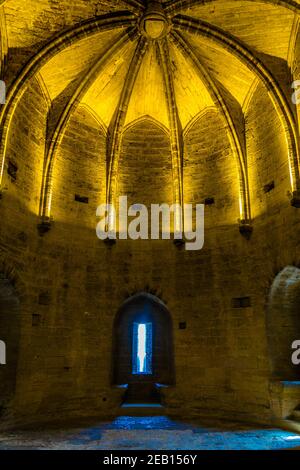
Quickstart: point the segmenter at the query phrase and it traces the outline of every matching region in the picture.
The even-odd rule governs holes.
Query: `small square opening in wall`
[[[41,321],[41,315],[39,314],[33,314],[32,317],[32,326],[34,326],[35,327],[40,325]]]
[[[275,187],[275,183],[276,182],[272,181],[270,182],[264,186],[264,193],[268,193],[272,191]]]
[[[51,297],[49,293],[47,292],[42,292],[39,294],[39,298],[38,301],[39,305],[45,305],[43,306],[50,305],[51,301]]]
[[[77,194],[75,194],[75,201],[83,204],[88,204],[89,202],[89,198],[84,196],[81,196]]]
[[[17,176],[18,168],[16,164],[15,164],[10,160],[8,161],[8,165],[7,172],[9,176],[10,176],[13,181],[15,181],[17,180]]]
[[[181,330],[185,330],[187,327],[187,323],[185,322],[180,322],[179,325],[179,329]]]
[[[204,201],[204,205],[207,206],[211,206],[215,204],[215,199],[212,197],[208,197],[210,198],[206,198]]]
[[[232,308],[246,308],[251,307],[251,298],[249,297],[242,297],[238,298],[233,298],[232,301]]]

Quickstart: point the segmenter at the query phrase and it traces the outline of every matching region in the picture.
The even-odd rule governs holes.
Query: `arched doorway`
[[[6,359],[0,365],[0,418],[8,411],[10,404],[15,395],[17,371],[19,353],[20,331],[20,302],[14,287],[12,283],[5,274],[0,272],[0,335],[2,359]]]
[[[130,402],[159,402],[159,387],[175,384],[173,345],[172,322],[171,316],[165,305],[155,296],[145,293],[140,293],[128,299],[117,313],[114,324],[113,345],[113,385],[128,386],[127,393],[125,399]]]
[[[300,340],[300,269],[294,266],[287,266],[277,275],[273,282],[270,292],[267,313],[266,322],[268,343],[272,377],[275,379],[289,381],[296,380],[300,381],[300,366],[292,363],[292,345],[296,340]]]

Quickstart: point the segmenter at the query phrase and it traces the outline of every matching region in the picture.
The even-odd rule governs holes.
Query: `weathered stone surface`
[[[300,266],[300,226],[298,209],[290,204],[292,193],[299,190],[291,185],[286,119],[280,118],[274,97],[261,82],[251,92],[243,114],[241,101],[247,96],[254,74],[232,77],[233,87],[227,86],[239,61],[226,52],[226,60],[216,64],[215,59],[223,55],[222,45],[211,46],[218,52],[205,61],[213,80],[220,79],[221,70],[226,71],[224,101],[238,126],[239,136],[245,134],[245,165],[248,178],[253,224],[240,224],[241,194],[237,159],[222,115],[216,107],[205,108],[180,137],[184,202],[195,204],[214,199],[205,209],[205,244],[202,251],[190,252],[177,248],[172,241],[117,241],[111,248],[96,238],[96,207],[107,200],[110,165],[107,144],[114,126],[106,127],[94,109],[101,110],[101,102],[75,106],[64,131],[58,138],[53,169],[47,187],[51,192],[51,217],[41,219],[41,214],[49,106],[49,97],[38,78],[29,78],[24,93],[16,100],[7,134],[4,171],[0,203],[0,277],[13,283],[20,310],[17,320],[0,292],[1,322],[5,318],[12,334],[20,327],[20,337],[17,342],[18,362],[13,369],[15,393],[9,390],[11,400],[8,407],[12,417],[20,422],[37,421],[57,416],[86,415],[108,416],[118,414],[123,391],[111,386],[113,327],[115,315],[125,300],[137,292],[151,292],[165,303],[172,317],[176,384],[163,391],[165,412],[178,416],[201,416],[250,420],[266,422],[279,414],[281,390],[271,386],[275,379],[271,363],[267,315],[269,294],[274,278],[287,266]],[[173,203],[175,183],[169,129],[145,115],[142,120],[118,129],[122,136],[117,178],[118,195],[128,195],[130,204]],[[26,32],[13,16],[20,2],[11,0],[7,11],[9,35],[16,31],[16,42],[24,34],[25,46],[31,50],[68,26],[112,9],[109,2],[93,2],[83,8],[83,1],[76,1],[64,21],[65,1],[60,8],[55,1],[49,11],[39,6],[42,10]],[[113,92],[108,95],[112,116],[116,111],[122,90],[126,68],[121,58],[109,64],[106,76]],[[271,37],[276,33],[282,6],[278,8],[275,27],[269,22],[267,49],[261,48],[262,36],[249,35],[249,50],[255,54],[257,46],[261,60],[272,52],[285,62],[286,46],[272,48]],[[280,341],[280,329],[291,324],[290,308],[282,310],[282,322],[275,321],[276,341]],[[11,70],[16,70],[30,58],[16,43],[17,51]],[[230,16],[221,23],[246,41],[253,18],[249,13],[246,37],[230,23]],[[283,91],[289,88],[285,63],[277,74],[276,78]],[[299,79],[300,48],[297,41],[292,70],[294,80]],[[252,299],[238,309],[232,299]],[[7,172],[10,160],[17,169],[15,178]],[[266,192],[265,187],[274,181],[274,187]],[[251,237],[240,235],[246,228]],[[116,10],[128,2],[119,1]],[[292,360],[286,348],[286,361]],[[56,23],[50,31],[48,27],[55,19]],[[290,409],[284,401],[284,410]]]

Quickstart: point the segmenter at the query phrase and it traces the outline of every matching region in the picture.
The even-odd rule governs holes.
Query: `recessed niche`
[[[75,194],[75,201],[83,204],[88,204],[89,202],[89,198],[84,196],[81,196],[77,194]]]
[[[187,323],[185,322],[180,322],[179,325],[179,329],[181,330],[185,330],[187,327]]]

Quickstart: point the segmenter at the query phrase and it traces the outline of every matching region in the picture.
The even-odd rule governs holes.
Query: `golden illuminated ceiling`
[[[114,14],[127,11],[136,19],[130,26],[133,31],[129,42],[121,47],[98,72],[81,98],[82,103],[88,106],[108,129],[120,99],[126,75],[140,34],[148,35],[149,47],[137,72],[125,124],[129,124],[144,115],[150,116],[169,129],[170,125],[164,87],[164,79],[157,48],[157,40],[167,37],[170,47],[170,60],[180,121],[183,130],[193,118],[207,107],[214,105],[210,92],[193,65],[172,40],[172,18],[178,15],[191,17],[217,27],[244,43],[256,54],[267,54],[279,59],[288,60],[298,1],[277,2],[267,1],[227,0],[173,1],[149,2],[148,19],[145,13],[148,2],[140,0],[117,1],[81,0],[55,2],[51,0],[1,0],[6,27],[6,37],[8,49],[21,48],[29,54],[37,50],[63,30],[107,14]],[[94,64],[115,42],[126,26],[117,24],[114,28],[85,35],[55,55],[38,71],[52,102],[70,86],[70,82],[83,79]],[[242,107],[255,79],[255,74],[237,57],[230,51],[204,34],[196,35],[182,30],[181,32],[213,80],[222,84]],[[165,17],[157,15],[158,3],[162,6]]]
[[[208,108],[214,108],[221,115],[238,165],[241,191],[241,220],[250,220],[250,213],[245,148],[245,131],[241,117],[255,85],[260,81],[266,88],[284,127],[292,172],[292,190],[298,189],[298,149],[295,110],[291,109],[288,89],[280,86],[281,76],[289,77],[299,19],[299,0],[88,0],[4,0],[0,1],[2,75],[10,85],[7,105],[2,114],[2,124],[5,128],[2,146],[15,108],[27,85],[33,77],[37,77],[48,100],[49,108],[45,168],[45,181],[49,180],[56,151],[62,140],[67,124],[78,106],[85,106],[96,118],[108,135],[107,149],[109,166],[108,189],[113,200],[122,135],[129,125],[148,115],[169,132],[172,151],[175,199],[178,203],[182,198],[181,163],[182,136],[193,120]],[[43,214],[50,212],[46,187],[44,198]]]

